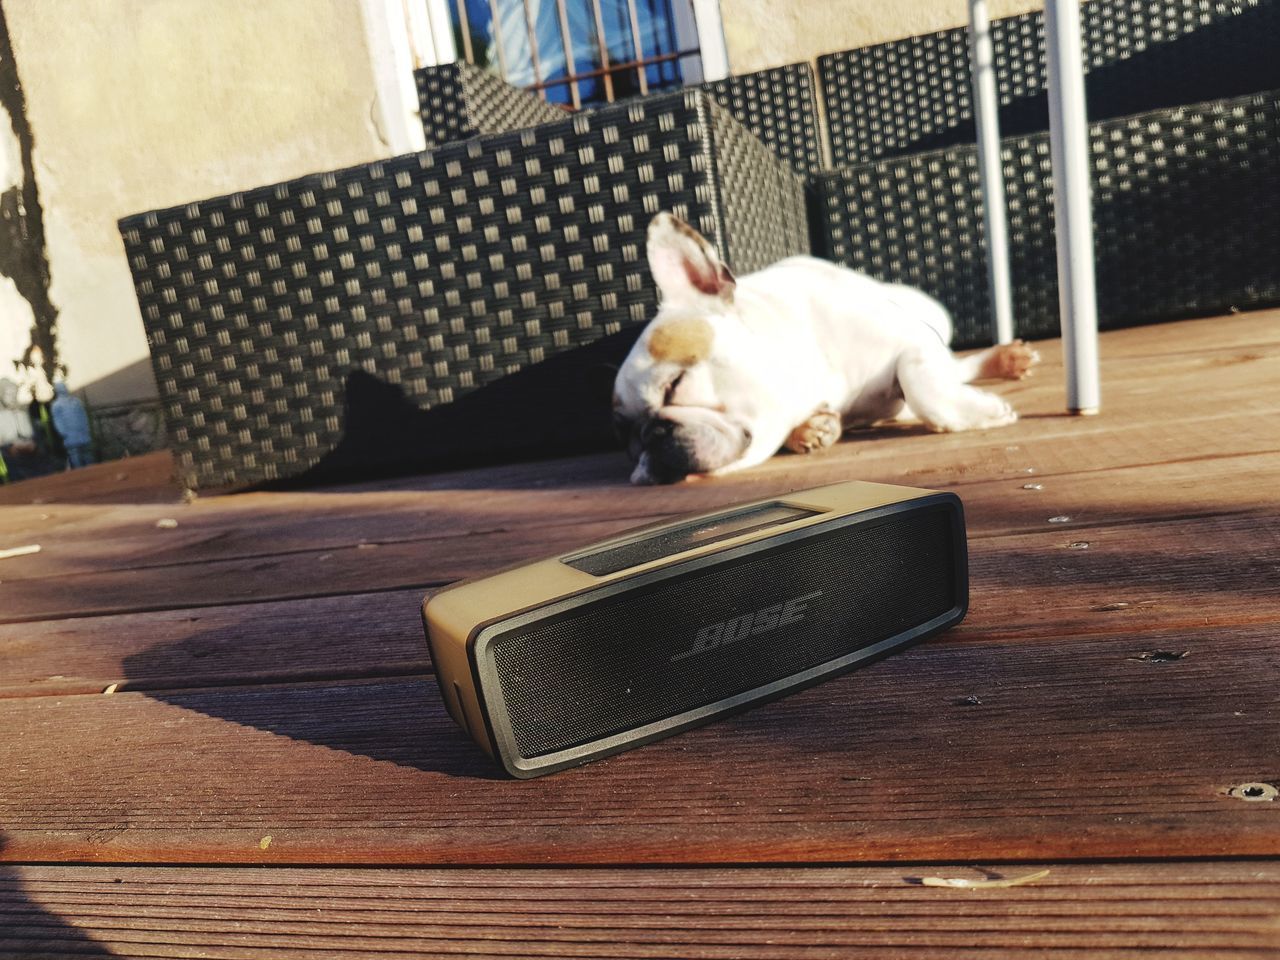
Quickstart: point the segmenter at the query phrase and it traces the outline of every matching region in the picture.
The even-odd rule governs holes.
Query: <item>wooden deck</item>
[[[862,435],[813,457],[782,456],[743,476],[663,488],[629,488],[620,454],[323,489],[179,499],[161,454],[0,489],[0,549],[39,543],[41,552],[0,563],[0,955],[193,957],[466,955],[655,957],[1280,956],[1280,765],[1280,311],[1108,333],[1103,337],[1104,415],[1065,417],[1059,349],[1045,343],[1046,365],[1032,380],[1003,387],[1024,415],[1011,429],[947,437],[909,429]],[[965,500],[970,530],[972,607],[962,627],[863,670],[724,722],[566,773],[525,783],[502,779],[447,718],[435,692],[416,608],[425,592],[454,579],[559,550],[653,518],[852,477],[955,490]],[[925,879],[1015,879],[1050,871],[1024,885],[964,890]]]

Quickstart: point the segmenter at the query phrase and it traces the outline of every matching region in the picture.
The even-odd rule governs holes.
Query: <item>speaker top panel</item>
[[[859,481],[847,481],[627,530],[614,537],[572,552],[514,567],[483,578],[466,581],[443,589],[424,602],[423,614],[435,646],[442,637],[464,644],[479,626],[589,590],[672,565],[845,515],[937,495],[934,491]]]

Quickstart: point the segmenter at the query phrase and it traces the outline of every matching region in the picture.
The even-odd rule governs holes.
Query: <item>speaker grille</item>
[[[932,506],[821,532],[584,605],[494,637],[491,648],[512,734],[522,757],[535,758],[658,721],[794,675],[910,630],[958,606],[952,511],[945,506]],[[794,622],[775,625],[781,616]]]

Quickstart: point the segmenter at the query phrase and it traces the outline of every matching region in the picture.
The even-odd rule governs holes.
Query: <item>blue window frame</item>
[[[701,67],[690,0],[450,0],[456,49],[467,61],[492,70],[513,85],[536,91],[543,99],[575,108],[587,103],[616,100],[701,79]]]

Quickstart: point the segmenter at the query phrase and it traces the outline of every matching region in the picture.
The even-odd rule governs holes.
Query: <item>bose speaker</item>
[[[446,588],[423,603],[423,618],[442,695],[449,714],[508,771],[521,779],[538,776],[634,747],[809,685],[950,627],[963,619],[968,603],[967,556],[962,504],[953,494],[849,481],[651,526],[566,554]]]

